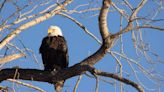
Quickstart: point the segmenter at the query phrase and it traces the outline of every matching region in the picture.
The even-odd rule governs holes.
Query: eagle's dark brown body
[[[42,56],[43,63],[46,71],[53,71],[54,69],[58,71],[58,70],[68,67],[68,50],[66,41],[64,37],[62,36],[48,36],[44,38],[41,45],[39,50]]]

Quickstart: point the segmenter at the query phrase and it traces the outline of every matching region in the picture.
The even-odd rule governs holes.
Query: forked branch
[[[14,75],[16,77],[14,78],[26,80],[31,80],[45,82],[51,83],[62,80],[65,80],[75,76],[80,75],[86,72],[87,71],[94,75],[96,75],[112,78],[122,82],[126,84],[130,85],[138,90],[138,92],[144,92],[142,88],[139,85],[132,81],[128,79],[124,78],[121,77],[115,74],[111,73],[104,72],[97,70],[94,68],[87,65],[82,65],[79,64],[75,65],[66,69],[61,70],[55,73],[50,72],[42,70],[32,69],[4,69],[0,71],[0,82],[2,82],[4,80],[11,78],[13,78]],[[19,76],[14,74],[16,70],[19,75]]]

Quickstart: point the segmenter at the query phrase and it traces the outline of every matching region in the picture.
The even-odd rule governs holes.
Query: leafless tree
[[[133,5],[134,1],[126,0],[117,0],[113,1],[109,0],[93,0],[83,1],[83,4],[79,3],[79,5],[73,5],[74,3],[72,2],[79,2],[76,0],[28,0],[23,1],[19,0],[1,0],[0,3],[0,50],[1,48],[0,57],[0,82],[4,81],[8,81],[29,87],[40,91],[45,92],[44,90],[38,87],[19,81],[18,79],[44,82],[53,83],[57,81],[66,80],[71,78],[75,76],[79,76],[75,86],[73,92],[77,92],[76,91],[83,75],[96,79],[96,83],[95,92],[99,92],[99,81],[103,81],[106,83],[110,83],[114,87],[120,89],[120,92],[124,92],[124,85],[129,85],[135,88],[138,92],[151,91],[160,92],[160,88],[163,86],[159,82],[164,81],[163,75],[152,67],[155,65],[163,64],[164,63],[156,53],[152,51],[152,50],[148,44],[144,42],[142,34],[144,29],[147,31],[155,30],[156,31],[164,31],[164,26],[160,26],[164,20],[160,13],[163,12],[163,0],[141,0],[135,1],[135,5]],[[58,15],[71,20],[74,24],[79,26],[84,32],[95,40],[99,45],[100,43],[100,48],[92,54],[67,69],[61,70],[56,73],[49,72],[37,69],[23,69],[18,67],[10,68],[3,68],[7,63],[11,61],[18,60],[19,58],[26,57],[28,53],[32,53],[33,58],[37,61],[34,52],[28,48],[26,48],[20,40],[15,38],[19,36],[19,34],[30,28],[55,16]],[[88,20],[92,17],[97,17],[98,21],[99,32],[101,37],[101,41],[96,35],[89,31],[85,24],[81,23],[78,18],[73,18],[72,14],[81,15],[87,14]],[[115,73],[111,73],[98,70],[94,65],[100,61],[107,53],[115,60],[116,64],[115,69],[116,69]],[[123,42],[123,37],[126,33],[130,33],[134,49],[137,57],[144,57],[146,62],[144,63],[140,62],[139,58],[135,59],[132,58],[125,53],[126,49],[124,46],[127,42]],[[120,19],[117,19],[119,25],[119,29],[114,29],[115,31],[111,31],[112,22],[107,16],[116,12]],[[146,79],[150,80],[155,87],[151,89],[147,87],[144,83],[140,81],[140,77],[137,75],[143,75]],[[9,87],[0,86],[0,90],[3,92],[7,92]],[[125,61],[127,65],[132,72],[126,71],[123,64]],[[112,83],[102,78],[102,77],[111,78],[113,79]],[[120,46],[120,51],[114,50],[111,48],[117,47],[115,46]],[[149,10],[144,8],[149,7],[153,4],[155,6]],[[134,80],[124,76],[122,75],[130,76],[134,77]],[[16,43],[18,40],[23,46],[23,48]],[[6,12],[7,8],[11,8],[12,6],[11,12]],[[75,7],[71,9],[66,6],[73,6]],[[152,60],[155,56],[156,60]],[[146,66],[150,67],[152,68],[147,68]],[[89,72],[90,74],[86,73]]]

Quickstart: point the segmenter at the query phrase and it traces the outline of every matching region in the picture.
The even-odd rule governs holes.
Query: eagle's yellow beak
[[[48,29],[48,34],[51,34],[52,33],[52,29]]]

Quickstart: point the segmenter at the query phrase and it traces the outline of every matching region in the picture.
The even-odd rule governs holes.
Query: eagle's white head
[[[48,30],[48,36],[63,36],[61,29],[57,26],[50,26]]]

